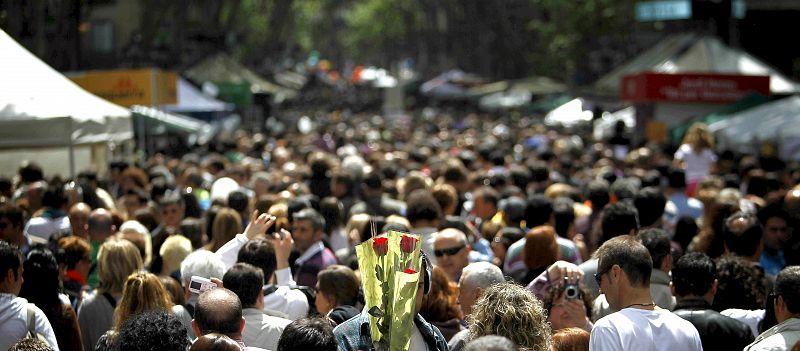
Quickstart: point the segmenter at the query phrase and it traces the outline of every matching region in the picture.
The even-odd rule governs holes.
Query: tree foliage
[[[631,52],[634,0],[507,0],[497,1],[475,0],[256,0],[130,0],[139,3],[138,30],[119,52],[115,62],[130,66],[156,65],[164,67],[184,67],[216,51],[227,51],[245,63],[263,71],[279,69],[289,62],[303,60],[313,49],[332,62],[335,68],[346,69],[358,64],[373,64],[388,67],[409,57],[423,74],[433,74],[452,68],[459,68],[493,78],[517,78],[532,75],[550,76],[569,82],[584,82],[611,68]],[[76,69],[79,40],[47,41],[48,32],[34,30],[50,21],[59,25],[48,25],[49,33],[63,33],[79,37],[75,28],[95,6],[107,6],[116,3],[108,0],[68,0],[57,2],[27,2],[20,0],[7,0],[0,10],[0,25],[16,38],[23,37],[33,29],[34,37],[27,40],[29,47],[59,68]],[[45,6],[44,17],[35,4]]]

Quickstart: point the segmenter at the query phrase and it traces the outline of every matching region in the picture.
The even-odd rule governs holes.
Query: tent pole
[[[68,136],[69,156],[69,160],[70,178],[73,179],[75,178],[75,166],[74,145],[72,136],[73,130],[73,121],[72,117],[69,117],[68,130],[69,131]]]

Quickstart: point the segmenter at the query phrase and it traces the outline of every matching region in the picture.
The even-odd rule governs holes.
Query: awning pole
[[[72,137],[73,131],[73,118],[69,116],[68,129],[69,162],[70,172],[70,178],[74,180],[75,178],[75,163],[74,148],[73,135]]]

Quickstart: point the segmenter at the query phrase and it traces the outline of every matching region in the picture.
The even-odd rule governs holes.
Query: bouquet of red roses
[[[372,238],[357,246],[356,251],[361,271],[366,303],[370,321],[370,329],[373,342],[377,350],[408,350],[415,311],[415,304],[421,266],[419,236],[411,234],[391,231]]]

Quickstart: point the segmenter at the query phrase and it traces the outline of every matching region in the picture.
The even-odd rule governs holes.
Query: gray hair
[[[226,266],[225,265],[218,255],[206,250],[199,250],[190,254],[182,261],[180,269],[181,273],[181,278],[186,286],[189,282],[192,276],[200,276],[206,278],[222,278],[226,270]]]
[[[487,336],[482,336],[471,341],[464,347],[463,351],[516,351],[517,347],[513,341],[505,337],[496,335],[485,335]]]
[[[462,274],[463,279],[462,284],[470,285],[470,288],[481,288],[485,289],[492,285],[504,282],[505,280],[502,272],[500,268],[489,262],[476,262],[468,265],[463,269]]]
[[[144,244],[144,253],[143,262],[145,266],[149,266],[149,265],[152,260],[152,240],[150,232],[144,225],[139,222],[135,220],[129,220],[120,225],[119,231],[122,235],[131,233],[138,235],[142,240]]]

